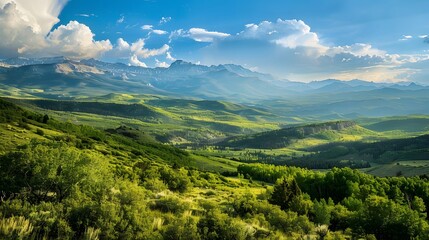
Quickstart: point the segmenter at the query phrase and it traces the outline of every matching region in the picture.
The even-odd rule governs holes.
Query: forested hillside
[[[324,173],[293,167],[285,167],[260,164],[244,164],[223,176],[215,172],[203,171],[197,163],[202,157],[197,158],[188,152],[158,143],[154,140],[138,134],[130,128],[124,127],[102,131],[91,127],[58,121],[48,116],[27,111],[0,99],[1,148],[0,153],[0,238],[5,239],[334,239],[425,239],[429,238],[429,224],[427,218],[429,203],[429,183],[426,177],[406,178],[402,177],[386,178],[374,177],[348,168],[337,169]]]

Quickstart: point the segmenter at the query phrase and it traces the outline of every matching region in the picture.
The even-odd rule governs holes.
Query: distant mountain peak
[[[31,58],[19,57],[6,59],[1,61],[2,63],[7,64],[13,66],[24,66],[28,65],[45,64],[53,64],[64,63],[72,60],[68,58],[63,56],[57,56],[55,57],[51,57],[35,58]]]
[[[180,66],[196,66],[196,64],[193,64],[193,63],[182,60],[177,60],[175,61],[171,64],[169,68],[172,68]]]

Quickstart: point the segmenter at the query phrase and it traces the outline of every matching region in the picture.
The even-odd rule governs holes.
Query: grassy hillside
[[[392,131],[415,132],[429,132],[429,116],[408,116],[406,117],[393,117],[389,118],[377,119],[375,123],[370,123],[371,119],[368,119],[369,123],[365,124],[365,127],[372,130],[382,132]],[[363,119],[362,122],[366,122]]]
[[[316,138],[326,139],[331,140],[336,137],[334,132],[343,130],[357,126],[354,122],[346,121],[338,121],[336,122],[332,122],[292,127],[271,131],[246,136],[231,138],[225,140],[217,145],[225,147],[246,148],[277,149],[287,147],[295,140],[303,139],[312,136]]]
[[[153,95],[134,96],[121,94],[114,94],[96,99],[101,102],[88,99],[77,101],[44,100],[40,99],[7,99],[40,112],[49,112],[65,120],[75,119],[75,121],[102,128],[112,128],[127,124],[153,135],[157,139],[165,143],[182,144],[203,144],[234,135],[246,133],[251,133],[278,128],[278,124],[269,122],[275,116],[262,110],[234,104],[216,101],[210,101],[159,99]],[[116,99],[120,103],[113,103]]]
[[[362,142],[358,141],[346,142],[333,142],[314,146],[306,149],[308,154],[303,155],[292,158],[278,157],[269,162],[276,164],[282,164],[314,168],[328,169],[335,166],[339,167],[366,168],[362,171],[381,176],[386,176],[405,175],[409,176],[420,175],[429,173],[429,168],[424,164],[429,158],[429,135],[423,135],[418,137],[401,139],[381,140],[374,142]]]
[[[52,100],[34,99],[30,100],[8,99],[9,101],[13,101],[17,103],[25,104],[29,105],[33,105],[39,108],[52,110],[56,111],[71,112],[78,112],[91,113],[101,115],[113,116],[126,117],[136,118],[148,121],[163,120],[168,120],[169,117],[161,113],[150,107],[140,104],[119,104],[113,103],[91,102],[63,101]]]
[[[51,116],[31,112],[0,99],[0,188],[2,192],[0,204],[0,239],[190,239],[194,240],[225,239],[348,239],[355,238],[400,239],[425,239],[429,237],[427,217],[429,201],[427,178],[379,178],[346,168],[323,173],[292,167],[280,167],[262,164],[242,164],[221,158],[196,155],[157,142],[149,136],[134,128],[123,126],[102,131],[91,127],[57,120]],[[229,177],[218,174],[223,169]]]

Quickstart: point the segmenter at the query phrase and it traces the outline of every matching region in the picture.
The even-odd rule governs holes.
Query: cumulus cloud
[[[39,33],[45,35],[49,32],[54,25],[59,22],[58,16],[66,4],[68,0],[40,0],[35,5],[33,0],[0,0],[0,6],[4,10],[8,10],[10,14],[15,14],[14,18],[8,18],[9,24],[14,20],[17,20],[26,22],[27,26],[31,28],[35,33]],[[11,3],[12,5],[6,6]]]
[[[132,55],[130,58],[129,64],[133,66],[137,66],[147,68],[147,65],[143,62],[140,61],[136,55]]]
[[[323,52],[326,50],[326,47],[320,44],[319,38],[317,34],[313,32],[311,32],[311,28],[301,20],[285,20],[279,19],[275,22],[264,21],[259,24],[247,24],[245,30],[238,34],[238,38],[262,39],[267,40],[284,47],[294,49],[298,47],[304,47],[317,49],[318,51]]]
[[[105,56],[106,58],[115,59],[121,59],[127,61],[131,65],[136,66],[147,67],[145,63],[141,59],[146,59],[157,56],[164,55],[168,56],[168,52],[171,46],[165,44],[159,48],[150,49],[145,46],[146,44],[145,39],[139,39],[131,44],[126,41],[122,38],[119,38],[111,51],[107,52]]]
[[[23,13],[15,2],[11,2],[3,5],[0,9],[0,35],[2,40],[0,42],[0,57],[15,57],[26,52],[27,51],[42,47],[45,43],[42,33],[42,26],[38,24],[33,16],[31,16],[32,20]],[[55,24],[54,20],[51,24]]]
[[[376,81],[403,81],[405,76],[413,73],[414,69],[402,67],[404,63],[422,60],[418,57],[390,54],[367,43],[354,43],[350,45],[337,46],[325,43],[303,20],[285,20],[279,19],[273,22],[265,21],[255,24],[246,24],[243,30],[234,35],[218,39],[205,48],[199,50],[198,59],[205,64],[235,63],[250,66],[256,66],[262,71],[272,73],[282,78],[288,78],[294,80],[310,81],[316,79],[335,77],[346,80],[357,78]],[[180,37],[190,37],[190,31],[178,30],[169,35],[171,40]]]
[[[144,39],[138,39],[137,41],[131,44],[130,48],[131,52],[132,52],[139,57],[146,58],[147,58],[164,54],[170,49],[169,45],[165,44],[161,47],[157,49],[149,49],[145,48],[145,43]]]
[[[36,4],[31,0],[0,0],[0,36],[2,40],[0,43],[0,57],[5,58],[21,56],[37,57],[44,56],[56,56],[60,55],[73,58],[82,58],[97,57],[112,48],[110,41],[95,41],[93,32],[85,25],[72,20],[66,25],[62,25],[52,31],[52,27],[59,21],[58,16],[65,5],[67,1],[61,0],[40,0],[40,3]]]
[[[76,21],[71,21],[66,25],[62,25],[53,31],[47,36],[46,40],[48,44],[48,50],[54,55],[59,55],[77,58],[81,59],[86,58],[99,57],[103,53],[112,49],[112,46],[109,40],[97,41],[93,39],[94,35],[89,27]]]

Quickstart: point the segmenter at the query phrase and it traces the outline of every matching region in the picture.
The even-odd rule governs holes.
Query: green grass
[[[47,101],[13,100],[15,102],[31,110],[35,110],[44,114],[47,113],[65,121],[70,121],[76,124],[83,124],[105,129],[117,127],[121,125],[126,125],[136,127],[157,137],[157,139],[167,143],[176,144],[190,144],[203,141],[211,141],[215,139],[219,139],[229,136],[259,132],[278,128],[279,124],[267,121],[264,116],[269,114],[256,109],[248,108],[238,105],[214,101],[192,101],[183,108],[169,105],[172,100],[160,100],[157,96],[145,95],[141,96],[141,102],[151,102],[147,99],[158,99],[157,101],[167,101],[167,106],[163,106],[159,104],[148,105],[147,103],[134,105],[129,105],[131,102],[125,101],[127,104],[110,103],[109,100],[123,99],[118,101],[130,100],[140,99],[127,94],[113,94],[106,100],[97,99],[100,102],[88,102],[88,100],[94,101],[94,99],[86,99],[82,103],[66,101]],[[240,111],[251,111],[254,116],[248,118]],[[221,112],[219,109],[209,110],[216,104],[223,106]],[[57,110],[62,108],[67,109],[67,112]],[[198,104],[198,108],[193,109],[194,104]],[[52,107],[55,110],[43,109]],[[175,100],[183,104],[182,100]],[[90,112],[95,109],[98,112]],[[144,113],[150,114],[146,117]],[[142,112],[143,116],[137,113]],[[125,107],[127,110],[122,111]]]
[[[195,167],[203,171],[220,172],[235,172],[237,168],[237,166],[241,163],[227,159],[218,157],[210,156],[205,156],[193,154],[192,158],[194,161]]]
[[[153,95],[111,94],[103,97],[80,99],[84,101],[94,101],[130,104],[138,103],[147,105],[150,109],[172,120],[154,122],[132,117],[118,116],[109,116],[90,113],[53,111],[39,108],[29,105],[24,105],[28,108],[50,116],[59,120],[80,125],[87,125],[102,129],[114,129],[123,125],[131,127],[145,134],[149,134],[162,141],[173,145],[184,146],[206,141],[209,146],[211,142],[230,136],[243,135],[277,128],[282,124],[268,121],[271,115],[258,108],[252,108],[220,101],[207,101],[174,99]],[[230,159],[239,159],[249,161],[258,161],[257,153],[262,153],[269,156],[282,156],[293,159],[315,153],[312,148],[332,143],[365,142],[373,142],[390,139],[414,137],[424,133],[426,122],[429,122],[429,116],[413,116],[370,119],[362,119],[358,121],[362,126],[357,125],[340,130],[326,130],[308,135],[301,139],[294,139],[285,147],[274,149],[245,148],[237,150],[214,150],[199,148],[192,150],[192,158],[195,162],[195,168],[216,172],[234,171],[239,162]],[[20,144],[31,138],[46,138],[36,134],[37,126],[30,125],[31,130],[25,133],[20,133],[7,130],[5,125],[1,127],[0,140],[6,143],[2,147],[4,152],[10,146]],[[396,174],[399,168],[404,168],[404,174],[412,175],[429,172],[426,166],[394,166],[390,163],[372,170],[374,174],[378,175],[382,174],[384,167],[389,175]],[[359,155],[350,154],[337,159],[361,160]],[[62,134],[48,129],[42,129],[47,136]],[[126,152],[117,151],[118,155],[129,156]],[[97,146],[100,151],[108,151],[102,146]],[[407,125],[411,126],[394,129],[395,126]],[[421,124],[417,126],[412,125],[417,122]],[[383,130],[379,128],[387,124]],[[415,132],[420,129],[424,132]],[[319,159],[323,161],[327,159]]]
[[[369,174],[382,177],[389,176],[406,176],[408,177],[413,176],[417,176],[427,174],[429,174],[429,160],[421,160],[415,161],[411,160],[409,161],[401,161],[385,164],[375,164],[373,163],[371,168],[365,169],[361,169],[361,171]]]
[[[400,132],[403,134],[416,134],[425,132],[429,132],[429,116],[425,115],[412,115],[408,116],[387,117],[381,118],[372,118],[362,119],[358,120],[363,126],[371,130],[382,132],[393,132],[397,134]]]

